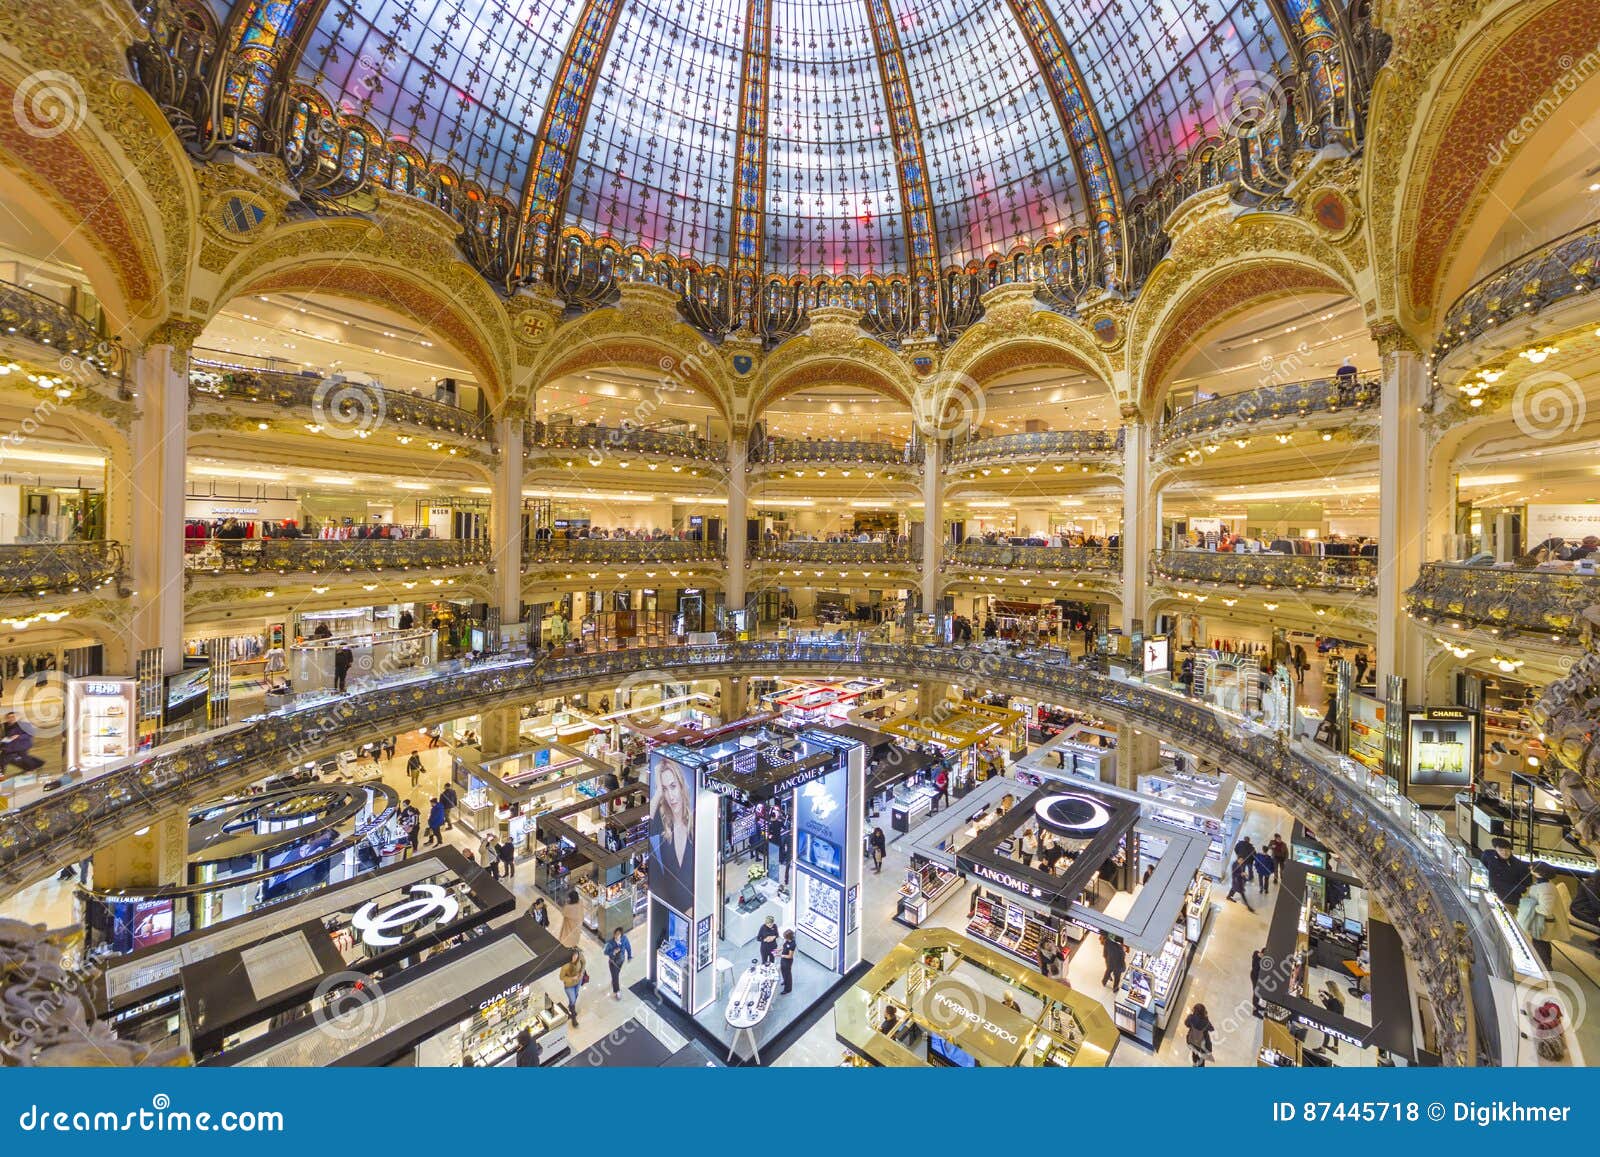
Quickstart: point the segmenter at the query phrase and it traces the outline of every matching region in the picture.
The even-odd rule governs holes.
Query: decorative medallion
[[[935,359],[930,356],[917,356],[912,358],[912,364],[919,376],[926,376],[932,372],[935,364]]]
[[[1309,204],[1311,216],[1324,231],[1335,238],[1341,237],[1347,233],[1351,227],[1353,214],[1348,203],[1342,194],[1332,189],[1323,189],[1316,192],[1312,197]]]
[[[270,204],[253,193],[235,190],[225,193],[214,200],[206,215],[206,222],[213,233],[225,239],[242,241],[270,224],[273,213]]]
[[[518,339],[529,344],[538,344],[548,336],[551,328],[551,319],[544,314],[536,311],[529,311],[521,314],[516,331]]]
[[[1117,319],[1109,313],[1097,315],[1091,322],[1091,329],[1097,341],[1103,346],[1108,348],[1113,347],[1120,342],[1122,335],[1121,327]]]
[[[731,359],[731,365],[737,375],[746,376],[753,370],[755,362],[753,356],[746,354],[734,354]]]

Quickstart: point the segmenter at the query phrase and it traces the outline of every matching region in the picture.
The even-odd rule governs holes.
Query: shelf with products
[[[928,916],[959,891],[963,882],[959,874],[930,861],[922,861],[907,868],[906,879],[900,888],[896,919],[909,927],[918,927],[927,920]]]
[[[1188,937],[1186,921],[1174,926],[1158,953],[1130,952],[1128,958],[1128,967],[1117,994],[1114,1011],[1114,1018],[1121,1032],[1153,1048],[1167,1027],[1178,1004],[1178,1000],[1195,947]]]
[[[797,917],[797,927],[829,950],[837,948],[840,941],[841,918],[840,905],[841,889],[805,873],[799,873],[801,900]]]
[[[461,1064],[469,1062],[474,1067],[492,1067],[507,1063],[514,1058],[519,1033],[526,1028],[541,1048],[540,1064],[549,1064],[567,1052],[568,1044],[566,1032],[569,1016],[546,996],[532,992],[526,985],[520,985],[484,1003],[462,1028],[460,1036]]]
[[[1053,941],[1059,942],[1061,937],[1054,925],[1015,904],[999,902],[984,896],[978,900],[975,912],[966,929],[968,935],[997,947],[1033,965],[1037,964],[1039,946],[1047,935]]]

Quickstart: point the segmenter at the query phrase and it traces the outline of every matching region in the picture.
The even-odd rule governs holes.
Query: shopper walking
[[[582,952],[574,948],[567,962],[560,969],[559,976],[566,998],[572,1027],[579,1027],[578,1010],[578,1001],[583,985],[589,980]]]
[[[545,928],[549,927],[549,916],[547,904],[544,898],[540,897],[535,899],[529,910],[529,914],[538,925]]]
[[[562,926],[559,939],[562,944],[571,949],[577,949],[583,923],[583,916],[580,896],[576,889],[568,890],[566,901],[561,908]]]
[[[757,941],[760,954],[759,958],[762,965],[771,965],[779,947],[780,935],[775,918],[769,915],[764,922],[758,932]]]
[[[335,690],[339,693],[345,693],[348,674],[353,663],[354,658],[352,650],[346,645],[341,643],[334,652],[334,664]]]
[[[406,770],[411,786],[416,790],[419,786],[421,777],[424,771],[424,766],[419,753],[414,750],[407,759]]]
[[[445,810],[441,801],[436,797],[431,800],[427,823],[429,847],[441,844],[441,830],[445,820]]]
[[[516,1041],[515,1067],[539,1067],[541,1063],[541,1048],[528,1029],[525,1028],[519,1031]]]
[[[1263,950],[1259,948],[1253,951],[1250,972],[1252,1016],[1261,1017],[1263,1012],[1259,994],[1259,984],[1262,970]]]
[[[453,785],[447,782],[440,794],[440,801],[444,809],[445,825],[445,830],[453,830],[453,811],[458,806],[459,798]]]
[[[1247,909],[1253,911],[1248,902],[1247,892],[1250,860],[1242,851],[1236,857],[1231,867],[1230,878],[1231,886],[1225,898],[1230,901],[1237,896]]]
[[[787,994],[792,991],[792,972],[796,949],[796,938],[793,930],[786,930],[783,935],[783,943],[779,954],[780,970],[782,982],[781,994]]]
[[[418,849],[418,844],[420,836],[420,812],[412,804],[410,799],[405,799],[403,803],[398,819],[402,832],[405,836],[411,853],[415,853]]]
[[[1515,910],[1523,894],[1531,883],[1528,864],[1514,855],[1511,842],[1503,837],[1495,837],[1490,848],[1482,853],[1480,860],[1485,868],[1490,887],[1506,906]]]
[[[940,765],[934,775],[933,783],[938,792],[938,799],[933,810],[937,811],[939,806],[948,807],[950,802],[949,789],[949,773],[944,766]]]
[[[1345,1013],[1345,1003],[1336,982],[1330,979],[1318,996],[1319,1003],[1332,1014],[1343,1017]],[[1339,1050],[1339,1040],[1324,1028],[1321,1049],[1336,1054]]]
[[[1191,1053],[1191,1060],[1194,1067],[1204,1067],[1212,1057],[1213,1051],[1212,1035],[1214,1027],[1203,1003],[1196,1003],[1184,1021],[1186,1032],[1185,1039]]]
[[[1024,830],[1019,840],[1019,858],[1024,867],[1031,868],[1033,860],[1038,851],[1038,841],[1035,831],[1031,826]]]
[[[431,749],[443,746],[442,733],[442,728],[438,725],[427,731],[429,738],[428,748]]]
[[[1126,950],[1121,941],[1102,932],[1101,936],[1105,960],[1105,969],[1102,979],[1102,984],[1110,988],[1114,992],[1120,988],[1121,979],[1126,968]]]
[[[629,940],[620,927],[614,930],[611,938],[606,943],[604,950],[609,966],[613,1000],[620,1000],[620,980],[623,963],[632,961],[633,951]]]
[[[392,735],[387,737],[382,741],[383,757],[386,761],[395,758],[397,747],[397,738]]]
[[[1547,969],[1553,965],[1552,941],[1566,941],[1570,935],[1570,926],[1566,900],[1554,881],[1552,869],[1544,862],[1535,862],[1530,869],[1532,882],[1520,900],[1516,915],[1518,923],[1528,935],[1536,952]]]
[[[1265,895],[1270,894],[1270,884],[1276,870],[1276,864],[1270,852],[1266,850],[1256,852],[1254,866],[1260,894]]]
[[[886,855],[886,838],[881,827],[875,827],[869,839],[869,844],[876,874],[881,874],[882,865]]]
[[[1280,833],[1275,832],[1267,847],[1274,862],[1274,874],[1281,882],[1282,870],[1289,857],[1289,848],[1282,838]]]
[[[486,834],[481,839],[479,847],[479,860],[482,867],[489,871],[492,878],[499,879],[500,875],[498,855],[498,851],[492,836]]]

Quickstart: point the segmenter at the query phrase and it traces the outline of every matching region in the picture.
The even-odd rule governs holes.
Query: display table
[[[787,918],[780,895],[781,883],[768,875],[745,885],[753,888],[762,902],[747,909],[738,903],[736,898],[728,905],[723,924],[724,938],[727,944],[738,948],[753,942],[767,915],[778,917],[781,926]]]
[[[914,929],[926,922],[930,914],[940,907],[961,889],[964,881],[960,875],[931,862],[908,870],[906,880],[900,888],[895,920]]]
[[[777,993],[780,976],[778,965],[762,965],[758,963],[752,965],[735,980],[725,1012],[725,1022],[736,1031],[726,1060],[733,1061],[741,1036],[748,1041],[751,1056],[759,1065],[760,1059],[754,1030],[767,1016]]]
[[[903,833],[909,832],[913,824],[930,813],[939,794],[935,788],[925,785],[916,787],[901,786],[894,789],[891,806],[891,825],[894,830]]]

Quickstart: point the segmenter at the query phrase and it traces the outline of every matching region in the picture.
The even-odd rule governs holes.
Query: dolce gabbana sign
[[[959,998],[941,992],[933,997],[930,1003],[937,1016],[942,1015],[966,1022],[974,1027],[979,1028],[1000,1040],[1010,1044],[1020,1044],[1018,1036],[971,1009]]]

